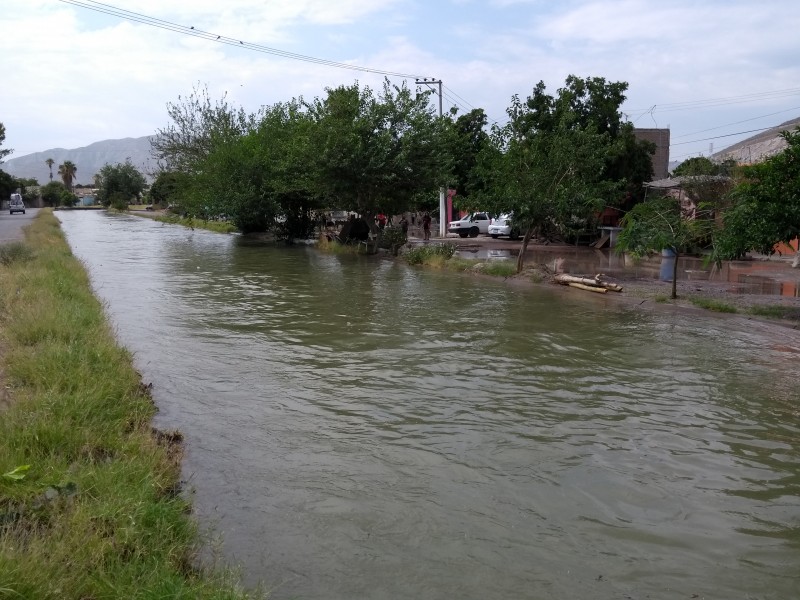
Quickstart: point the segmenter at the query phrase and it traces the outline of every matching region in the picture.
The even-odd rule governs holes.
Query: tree
[[[170,204],[179,204],[179,200],[182,192],[188,185],[188,175],[180,172],[165,171],[161,171],[156,177],[149,191],[150,197],[153,203],[167,206]]]
[[[42,199],[45,205],[55,207],[60,206],[62,196],[64,192],[68,193],[68,191],[62,182],[52,181],[41,187],[40,191]]]
[[[67,189],[72,192],[73,186],[73,182],[77,169],[76,165],[68,160],[58,167],[58,173]]]
[[[0,198],[8,199],[11,193],[15,192],[17,188],[17,183],[16,179],[4,171],[0,169]]]
[[[525,102],[515,95],[507,112],[510,121],[503,127],[495,127],[493,131],[497,152],[484,154],[483,172],[492,179],[494,206],[486,206],[496,211],[513,211],[515,225],[525,232],[517,264],[518,271],[522,271],[526,247],[534,235],[569,235],[572,231],[589,227],[592,219],[606,203],[613,202],[629,182],[615,171],[615,160],[622,154],[620,132],[628,132],[618,111],[626,84],[606,84],[604,79],[583,80],[571,76],[554,97],[546,93],[544,82],[539,82]],[[645,146],[632,146],[636,152],[646,156],[650,150]]]
[[[153,153],[163,170],[190,173],[196,172],[200,163],[220,144],[235,140],[254,128],[255,124],[255,115],[248,116],[242,108],[236,109],[228,105],[225,94],[217,103],[212,103],[206,86],[201,88],[196,86],[187,98],[178,97],[178,103],[167,103],[167,112],[173,123],[158,131],[151,144]]]
[[[5,126],[0,121],[0,147],[4,143],[6,135]],[[0,149],[0,164],[2,164],[4,158],[10,154],[13,153],[13,149]]]
[[[679,200],[670,196],[663,196],[637,204],[623,217],[621,224],[623,228],[618,237],[617,248],[619,252],[626,251],[635,256],[643,256],[655,251],[670,250],[674,257],[672,280],[671,299],[677,298],[677,267],[680,254],[690,249],[700,241],[707,239],[713,228],[713,221],[703,209],[690,215],[683,211]]]
[[[781,133],[788,146],[779,154],[771,157],[761,163],[740,168],[742,180],[731,193],[732,205],[724,212],[722,229],[714,240],[714,257],[717,261],[741,258],[750,250],[769,255],[775,253],[775,245],[781,242],[788,243],[800,234],[800,126],[793,131]]]
[[[47,165],[49,169],[49,178],[52,183],[53,180],[53,175],[52,168],[55,162],[52,158],[47,158],[45,162]]]
[[[131,163],[129,159],[123,164],[119,163],[115,165],[106,164],[100,171],[100,184],[97,194],[97,198],[100,203],[107,207],[114,201],[115,208],[125,209],[130,201],[139,197],[146,186],[146,179]]]
[[[314,184],[317,195],[326,197],[336,208],[359,212],[372,227],[377,212],[396,214],[407,209],[413,197],[420,193],[436,194],[435,190],[445,181],[450,168],[449,157],[445,145],[445,120],[435,116],[428,100],[429,92],[412,93],[406,85],[392,86],[387,79],[381,92],[376,96],[369,87],[360,87],[358,83],[327,90],[327,96],[308,105],[315,126],[311,129],[311,145],[317,152],[314,169]]]
[[[470,208],[478,208],[481,196],[485,196],[489,192],[487,179],[479,168],[480,158],[483,153],[491,152],[493,148],[490,136],[486,131],[487,117],[483,109],[475,109],[457,118],[452,125],[452,140],[449,147],[453,157],[453,169],[452,178],[448,183],[456,190],[462,204],[468,204]]]
[[[732,175],[736,167],[736,161],[732,159],[728,159],[718,163],[713,161],[706,157],[693,157],[682,162],[672,172],[673,176],[728,176]]]

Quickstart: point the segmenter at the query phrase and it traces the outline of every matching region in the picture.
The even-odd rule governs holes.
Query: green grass
[[[422,265],[428,267],[463,272],[469,271],[499,277],[510,277],[517,274],[515,262],[505,261],[487,261],[463,258],[454,256],[457,249],[456,245],[444,243],[437,243],[417,246],[406,251],[403,256],[408,263],[414,265]]]
[[[150,423],[156,408],[132,365],[130,353],[118,346],[80,263],[73,257],[50,210],[41,212],[26,233],[26,244],[33,250],[29,260],[0,265],[0,367],[2,374],[0,404],[0,598],[248,598],[229,572],[199,569],[196,559],[201,540],[186,500],[178,494],[181,448],[175,441],[179,436],[154,436]]]
[[[756,305],[748,308],[747,312],[752,315],[776,319],[785,319],[800,320],[800,310],[795,307],[789,306],[780,306],[770,305],[760,306]]]
[[[657,303],[668,303],[672,300],[671,299],[670,297],[664,294],[658,294],[654,296],[653,300]]]
[[[729,313],[738,313],[737,309],[733,306],[724,302],[718,300],[699,297],[691,297],[690,300],[693,305],[716,312]]]
[[[7,242],[9,243],[0,244],[0,265],[9,265],[14,262],[24,262],[33,259],[33,253],[31,248],[22,242]]]
[[[234,225],[226,221],[210,221],[188,217],[181,217],[177,215],[160,215],[144,212],[135,212],[135,216],[153,219],[160,222],[179,225],[194,229],[202,229],[218,233],[233,233],[239,231]]]

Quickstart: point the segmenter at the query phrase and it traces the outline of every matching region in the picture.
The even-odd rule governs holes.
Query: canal
[[[129,348],[160,409],[156,426],[181,429],[186,439],[184,478],[200,523],[220,539],[210,544],[228,564],[240,566],[245,584],[263,583],[274,599],[405,598],[448,599],[524,598],[547,599],[742,598],[783,599],[800,597],[800,407],[797,390],[798,346],[796,332],[706,314],[640,310],[563,293],[543,285],[525,289],[459,274],[422,270],[389,260],[321,254],[311,247],[285,248],[129,216],[61,211],[58,215],[73,251],[84,263],[122,344]]]

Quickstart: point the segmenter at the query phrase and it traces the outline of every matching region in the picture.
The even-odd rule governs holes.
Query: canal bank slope
[[[3,393],[0,423],[0,597],[27,598],[139,598],[146,597],[227,599],[249,598],[229,572],[199,568],[197,557],[202,542],[187,501],[180,495],[180,434],[153,431],[151,421],[156,409],[132,364],[130,353],[118,346],[104,316],[102,307],[91,291],[87,274],[72,254],[51,211],[44,209],[26,231],[24,241],[0,247],[0,384]]]

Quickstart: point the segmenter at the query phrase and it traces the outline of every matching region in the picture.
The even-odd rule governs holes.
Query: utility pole
[[[439,192],[439,233],[440,237],[444,238],[446,234],[447,221],[445,213],[446,213],[446,207],[445,203],[446,191],[445,186],[441,186]],[[443,117],[443,105],[442,80],[424,78],[415,80],[415,85],[424,85],[429,86],[434,85],[438,85],[439,111],[439,117]]]

